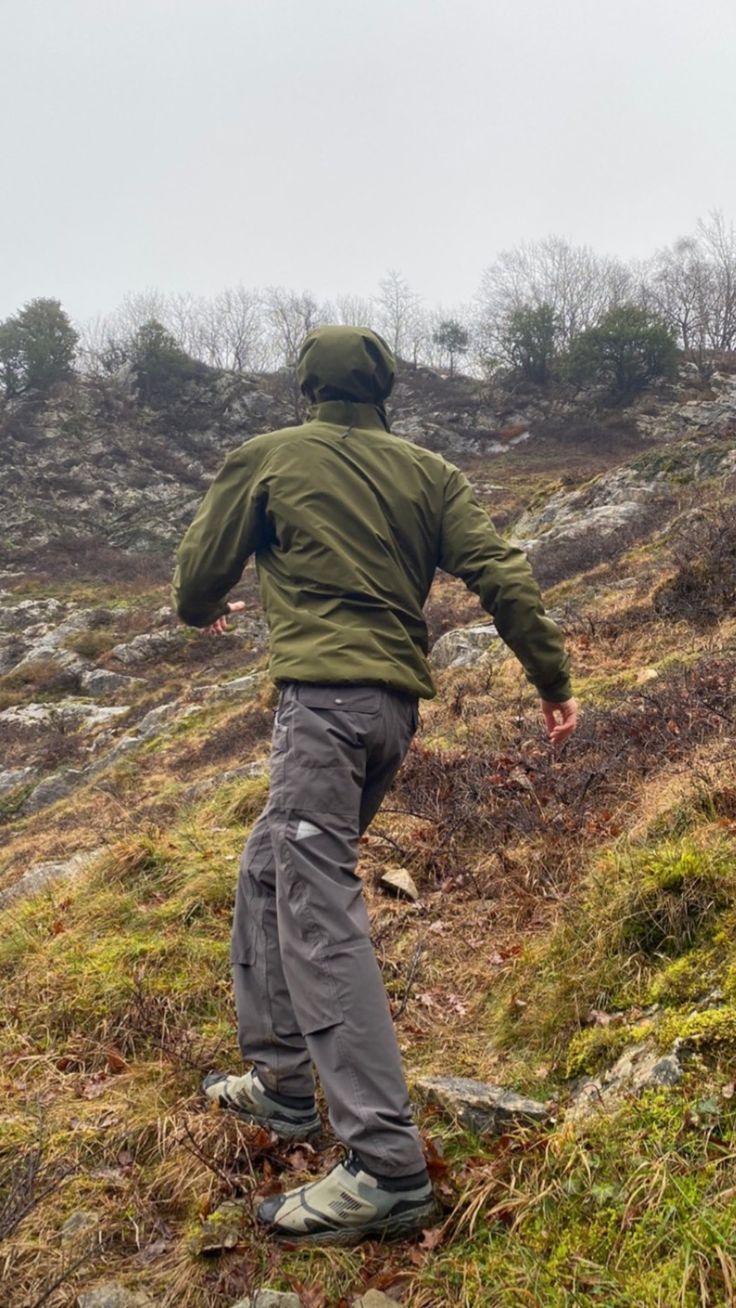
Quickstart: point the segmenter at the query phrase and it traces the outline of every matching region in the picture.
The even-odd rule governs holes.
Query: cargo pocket
[[[308,856],[300,851],[318,837],[300,836],[299,828],[305,825],[304,819],[293,818],[282,825],[277,840],[280,850],[277,886],[281,956],[294,1010],[302,1033],[306,1035],[342,1022],[344,1015],[341,999],[340,969],[345,966],[347,954],[342,923],[345,901],[356,893],[356,888],[342,889],[321,868],[322,857],[315,847]]]
[[[306,767],[329,767],[335,765],[335,747],[354,748],[362,746],[365,733],[371,730],[381,709],[382,701],[380,689],[371,687],[323,686],[304,684],[297,687],[296,698],[299,708],[308,711],[298,714],[299,729],[294,742],[300,762]]]
[[[302,684],[297,688],[293,709],[293,723],[287,783],[289,809],[307,815],[311,812],[351,815],[357,820],[361,793],[365,780],[368,741],[374,736],[380,719],[381,690],[371,687],[349,687]]]

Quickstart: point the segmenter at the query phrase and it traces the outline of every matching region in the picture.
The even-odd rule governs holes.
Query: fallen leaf
[[[422,1239],[419,1243],[418,1248],[422,1250],[433,1250],[441,1243],[444,1235],[444,1229],[441,1227],[423,1229],[422,1235]]]
[[[90,1100],[100,1096],[105,1093],[108,1088],[108,1077],[106,1073],[98,1073],[83,1085],[81,1093],[83,1098]]]
[[[142,1247],[138,1254],[139,1260],[144,1263],[150,1263],[165,1255],[171,1249],[172,1241],[168,1239],[162,1238],[154,1241]]]

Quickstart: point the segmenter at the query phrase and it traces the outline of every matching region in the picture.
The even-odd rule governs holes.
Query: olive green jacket
[[[299,373],[302,389],[313,403],[305,424],[250,438],[229,456],[213,482],[179,548],[172,596],[179,616],[191,626],[205,627],[227,612],[226,595],[238,581],[248,557],[255,555],[263,605],[270,631],[270,672],[275,681],[378,683],[427,698],[436,694],[427,661],[427,630],[422,611],[437,567],[463,579],[494,619],[497,631],[521,661],[528,677],[545,699],[562,702],[571,694],[562,634],[545,612],[525,554],[499,537],[464,475],[443,458],[390,433],[382,404],[393,382],[393,359],[381,339],[368,331],[327,327],[311,334],[301,351]]]

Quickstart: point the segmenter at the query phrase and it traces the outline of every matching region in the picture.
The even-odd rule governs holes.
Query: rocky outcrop
[[[145,685],[144,679],[122,674],[103,668],[95,668],[82,673],[80,677],[80,689],[86,694],[92,696],[115,694],[119,692],[135,693],[140,687]]]
[[[685,363],[680,368],[681,380],[687,385],[694,387],[699,393],[698,398],[689,398],[678,404],[646,404],[646,410],[636,415],[636,426],[642,435],[654,440],[680,439],[694,436],[712,438],[727,438],[736,435],[736,376],[715,371],[704,388],[697,365]]]
[[[155,1308],[155,1303],[146,1292],[130,1289],[118,1282],[107,1282],[89,1290],[80,1292],[76,1300],[77,1308]]]
[[[185,627],[179,627],[172,630],[141,633],[129,641],[116,644],[110,651],[111,657],[124,667],[135,667],[156,660],[164,659],[181,648],[187,637]]]
[[[637,1095],[649,1089],[675,1086],[681,1079],[683,1053],[675,1051],[663,1055],[650,1044],[644,1042],[627,1048],[612,1067],[597,1077],[586,1079],[574,1088],[570,1104],[566,1111],[566,1120],[579,1121],[601,1112],[615,1108],[625,1095]]]
[[[12,706],[0,712],[0,731],[3,725],[19,727],[59,726],[65,729],[78,729],[89,730],[98,726],[106,725],[129,712],[129,706],[101,706],[86,700],[71,697],[47,703],[34,702],[23,705]]]
[[[81,608],[64,604],[54,599],[35,599],[0,605],[0,676],[12,671],[18,671],[40,662],[53,663],[66,672],[80,674],[87,668],[88,662],[67,645],[82,631],[102,626],[114,617],[109,610]],[[0,598],[7,596],[7,592],[1,592]]]
[[[468,1078],[439,1076],[419,1078],[415,1083],[415,1091],[422,1102],[438,1106],[469,1129],[481,1134],[500,1135],[514,1125],[543,1124],[551,1120],[550,1112],[544,1104],[501,1087]]]
[[[87,869],[102,852],[102,847],[94,850],[82,852],[65,861],[57,862],[45,862],[36,864],[15,883],[0,892],[0,910],[20,899],[37,893],[52,884],[69,880]]]
[[[492,624],[478,624],[451,630],[439,638],[431,650],[429,661],[433,668],[440,670],[448,668],[472,667],[484,662],[502,661],[509,652]]]
[[[35,779],[35,770],[31,767],[24,767],[0,771],[0,798],[27,784]]]
[[[275,379],[211,372],[203,380],[184,383],[164,413],[140,405],[128,378],[121,376],[104,382],[79,380],[58,392],[40,409],[17,400],[4,410],[3,451],[6,473],[0,486],[0,504],[6,540],[36,551],[51,542],[85,538],[142,554],[170,555],[172,544],[181,537],[209,481],[226,452],[251,435],[294,421],[289,394]]]
[[[527,511],[514,525],[514,539],[525,549],[542,584],[549,585],[615,557],[638,540],[667,522],[676,511],[678,486],[685,482],[696,482],[710,477],[727,476],[736,471],[736,452],[730,444],[688,441],[661,451],[641,456],[633,462],[597,478],[578,490],[556,492],[540,507]]]

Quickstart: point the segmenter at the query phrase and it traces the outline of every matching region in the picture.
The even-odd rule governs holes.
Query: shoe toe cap
[[[227,1079],[226,1074],[215,1072],[211,1072],[205,1076],[201,1084],[201,1088],[204,1093],[211,1095],[216,1087],[224,1087]]]
[[[256,1211],[256,1217],[258,1221],[264,1224],[273,1224],[275,1221],[284,1201],[284,1197],[281,1193],[267,1198],[261,1202]]]

